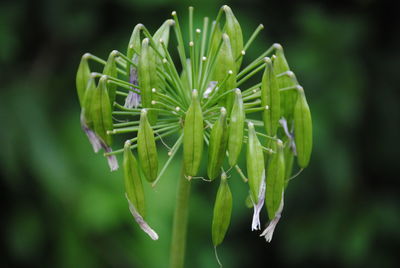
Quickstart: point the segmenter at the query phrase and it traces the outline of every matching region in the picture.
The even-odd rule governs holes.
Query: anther
[[[202,61],[206,61],[207,59],[207,57],[203,56],[202,59]]]
[[[190,41],[189,44],[190,47],[193,47],[194,46],[194,42],[192,41]]]

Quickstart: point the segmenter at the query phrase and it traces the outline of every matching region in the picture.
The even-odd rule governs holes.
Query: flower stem
[[[190,182],[184,175],[184,168],[182,164],[182,169],[180,178],[178,183],[178,187],[176,203],[174,219],[173,224],[171,245],[170,258],[170,268],[184,268],[185,253],[187,226],[188,213],[190,192]]]

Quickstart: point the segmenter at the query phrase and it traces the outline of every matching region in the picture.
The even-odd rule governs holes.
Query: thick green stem
[[[181,176],[179,180],[178,187],[176,203],[174,219],[173,224],[172,236],[170,258],[170,268],[183,268],[184,266],[186,241],[187,227],[188,214],[190,191],[190,182],[184,175],[184,167],[182,166]]]

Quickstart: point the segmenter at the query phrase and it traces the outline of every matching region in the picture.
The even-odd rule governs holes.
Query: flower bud
[[[226,5],[222,7],[224,12],[225,12],[226,18],[226,22],[224,28],[224,32],[226,32],[230,39],[234,59],[235,59],[242,55],[243,47],[243,37],[241,28],[239,23],[229,6]],[[234,70],[239,71],[242,60],[242,56],[236,63],[236,69]]]
[[[91,73],[88,62],[88,58],[87,58],[86,54],[82,56],[78,69],[76,76],[76,85],[79,101],[82,108],[84,100],[85,93]]]
[[[115,51],[112,51],[109,55],[108,59],[104,67],[103,72],[104,75],[112,77],[117,78],[117,68],[115,59],[116,55]],[[111,84],[107,87],[108,89],[108,93],[110,105],[113,105],[114,101],[115,101],[116,91],[117,86],[115,84]]]
[[[137,138],[138,150],[138,154],[141,167],[146,179],[150,182],[153,182],[157,178],[158,168],[158,157],[156,145],[153,131],[149,123],[147,116],[147,112],[144,108],[141,113],[138,134]]]
[[[304,168],[307,167],[310,159],[312,148],[312,122],[310,110],[304,93],[304,91],[301,87],[298,91],[299,96],[298,96],[294,111],[295,141],[297,153],[297,161],[300,167]]]
[[[136,159],[131,150],[130,147],[131,144],[127,141],[124,147],[124,154],[123,163],[124,173],[125,189],[127,197],[140,215],[144,218],[145,216],[145,199],[144,194],[143,187],[138,166]]]
[[[139,58],[138,70],[138,74],[139,84],[141,91],[141,99],[143,108],[154,108],[154,105],[151,104],[151,101],[156,99],[156,96],[152,92],[152,88],[157,88],[157,84],[158,82],[155,57],[153,49],[150,46],[148,38],[145,38],[142,43],[141,54]],[[157,119],[157,111],[149,110],[148,113],[148,118],[151,125],[155,123]]]
[[[263,111],[263,118],[265,130],[268,136],[272,136],[276,135],[280,117],[280,94],[271,60],[268,58],[266,58],[266,67],[262,78],[261,89],[261,102],[262,106],[269,107]]]
[[[196,176],[201,163],[202,156],[203,152],[204,141],[203,132],[203,118],[202,111],[197,90],[193,90],[192,95],[192,100],[190,105],[186,113],[183,132],[184,133],[183,148],[183,158],[185,170],[185,175],[190,176]]]
[[[208,177],[212,180],[216,178],[221,172],[221,167],[223,163],[226,153],[226,149],[228,137],[227,125],[226,120],[226,110],[223,106],[219,117],[212,127],[210,136],[208,156],[208,160],[207,171]]]
[[[222,243],[230,223],[232,207],[232,197],[225,173],[221,174],[221,181],[217,193],[214,208],[212,226],[212,237],[213,245],[217,246]]]
[[[276,148],[276,153],[273,154],[268,164],[267,173],[266,185],[265,204],[267,209],[268,215],[270,220],[273,220],[278,209],[280,205],[284,188],[285,165],[284,158],[283,147],[282,143],[279,139]]]
[[[230,115],[229,128],[228,144],[229,162],[230,166],[236,165],[239,156],[243,145],[244,129],[245,114],[243,101],[240,89],[236,89],[235,93],[235,98],[233,104],[232,110]]]

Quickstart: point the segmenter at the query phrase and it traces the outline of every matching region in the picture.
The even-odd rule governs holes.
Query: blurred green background
[[[205,0],[201,1],[153,0],[140,1],[74,0],[20,0],[0,2],[0,108],[1,242],[0,267],[165,267],[168,259],[174,197],[180,166],[178,157],[154,192],[147,187],[149,223],[159,232],[160,240],[153,243],[137,226],[129,213],[124,195],[122,172],[110,173],[104,157],[94,154],[79,124],[79,107],[75,87],[75,73],[82,54],[88,51],[105,59],[112,48],[124,51],[134,25],[141,22],[153,31],[167,18],[172,10],[177,10],[183,25],[187,16],[187,6],[194,5],[197,19],[203,16],[214,17],[222,4],[230,5],[241,23],[246,40],[260,22],[266,27],[245,57],[247,63],[275,41],[284,46],[289,63],[306,91],[314,122],[314,149],[310,167],[289,185],[282,219],[270,244],[250,230],[252,212],[245,207],[246,187],[236,174],[231,180],[234,203],[232,222],[225,241],[219,248],[219,255],[226,267],[399,267],[400,237],[400,203],[397,182],[399,175],[398,140],[400,136],[398,91],[400,83],[399,67],[400,51],[398,15],[395,8],[385,1],[361,0],[343,1],[264,1],[260,0],[228,1]],[[213,203],[217,185],[194,181],[192,190],[186,267],[217,267],[212,247],[210,229]],[[161,161],[165,161],[167,153],[163,150]]]

